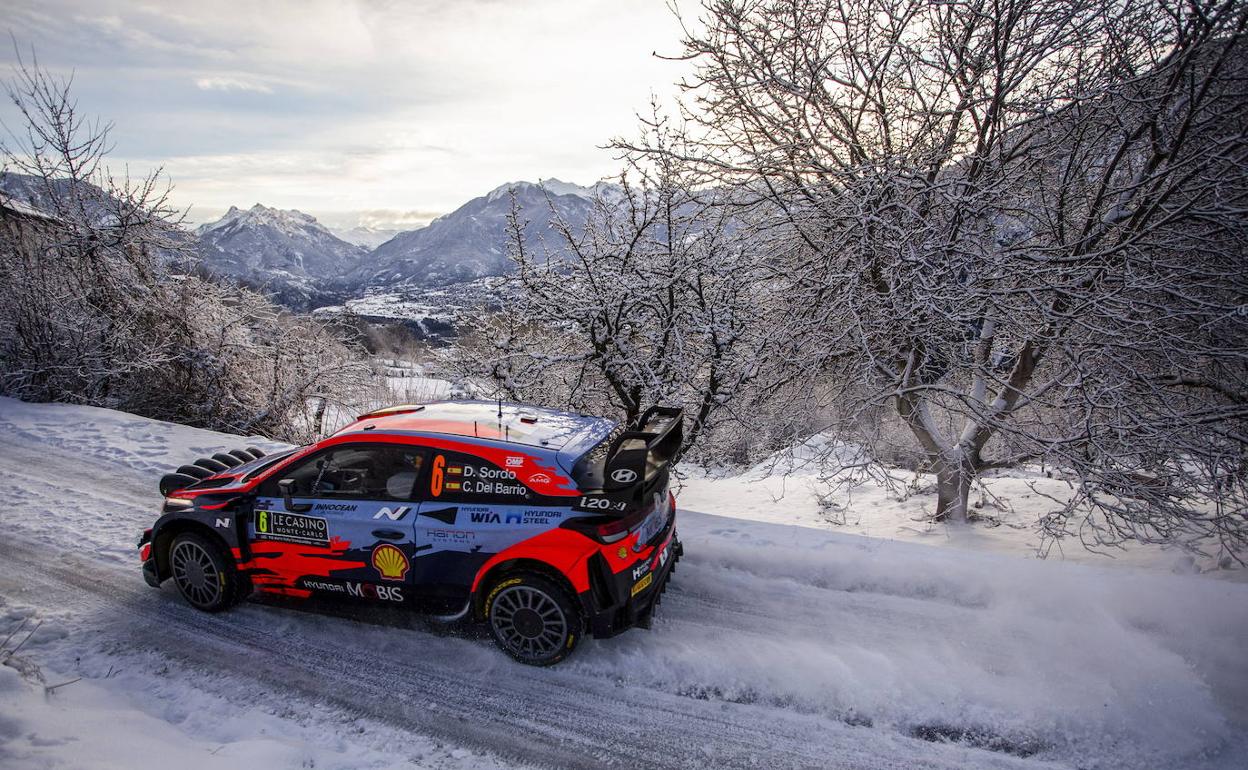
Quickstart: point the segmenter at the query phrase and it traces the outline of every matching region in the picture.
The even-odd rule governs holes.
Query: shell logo
[[[397,547],[390,544],[382,544],[375,547],[372,552],[371,563],[383,579],[402,581],[410,567],[407,556]]]

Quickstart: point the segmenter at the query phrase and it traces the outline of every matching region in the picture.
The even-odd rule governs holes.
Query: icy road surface
[[[654,629],[585,643],[572,659],[550,670],[515,665],[481,635],[451,633],[399,612],[321,615],[255,601],[223,615],[200,614],[182,603],[171,585],[158,592],[143,584],[132,544],[154,518],[158,475],[197,456],[245,443],[236,438],[93,408],[0,401],[0,527],[0,640],[10,649],[41,623],[16,656],[28,675],[0,665],[0,767],[367,768],[418,766],[992,768],[1239,768],[1248,750],[1248,585],[1192,577],[1028,561],[680,511],[679,529],[687,547]],[[45,696],[29,664],[51,685],[83,677]]]

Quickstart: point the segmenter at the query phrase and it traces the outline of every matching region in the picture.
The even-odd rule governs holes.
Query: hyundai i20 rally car
[[[644,414],[636,430],[624,430],[611,420],[522,405],[471,400],[385,408],[368,414],[316,444],[266,455],[253,447],[202,458],[162,478],[163,512],[138,541],[144,577],[154,588],[170,578],[190,605],[209,612],[222,611],[256,591],[298,598],[322,597],[409,607],[451,619],[484,620],[497,644],[519,662],[550,666],[572,653],[584,632],[605,638],[633,626],[647,627],[682,549],[676,533],[675,499],[669,490],[669,472],[682,440],[682,417],[679,409],[654,407]]]

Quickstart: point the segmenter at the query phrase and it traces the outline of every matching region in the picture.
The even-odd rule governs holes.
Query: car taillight
[[[645,517],[641,514],[635,514],[628,517],[610,521],[595,526],[596,536],[601,542],[610,544],[619,541],[628,535],[630,530]]]
[[[622,540],[634,529],[641,524],[653,509],[652,505],[618,518],[603,516],[594,516],[580,517],[564,521],[561,526],[584,534],[599,542],[609,544]]]

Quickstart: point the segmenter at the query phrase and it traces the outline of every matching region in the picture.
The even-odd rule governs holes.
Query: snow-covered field
[[[0,524],[0,690],[0,767],[330,768],[547,766],[1078,768],[1239,768],[1248,754],[1248,584],[1118,566],[1100,567],[985,552],[976,536],[922,535],[940,547],[831,531],[800,498],[773,499],[745,479],[690,479],[682,496],[680,528],[687,549],[654,629],[586,643],[566,664],[542,670],[515,665],[478,634],[449,634],[417,618],[390,614],[313,614],[282,605],[250,603],[224,615],[206,616],[183,605],[171,587],[152,591],[140,578],[133,539],[155,517],[157,476],[166,469],[241,439],[98,409],[0,400],[0,482],[7,493]],[[872,506],[850,503],[846,520],[899,522],[909,516],[872,514]]]
[[[681,504],[695,510],[736,517],[936,546],[1104,566],[1129,566],[1181,574],[1206,574],[1214,578],[1248,582],[1248,572],[1212,544],[1207,555],[1194,556],[1177,547],[1132,543],[1111,548],[1094,544],[1090,550],[1074,537],[1059,541],[1044,538],[1037,525],[1043,515],[1071,497],[1074,487],[1058,474],[1047,473],[1036,467],[998,471],[970,495],[974,513],[984,519],[969,526],[932,521],[936,505],[935,476],[896,469],[878,469],[891,474],[897,483],[888,486],[868,479],[846,487],[828,483],[810,453],[799,451],[783,454],[743,472],[713,472],[685,465],[681,470]]]

